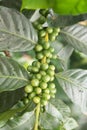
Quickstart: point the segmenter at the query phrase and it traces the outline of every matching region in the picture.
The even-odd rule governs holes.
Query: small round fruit
[[[51,54],[49,50],[44,50],[43,53],[46,57],[50,57],[50,53]]]
[[[38,68],[40,68],[40,65],[41,63],[37,61],[34,61],[32,64],[32,66],[34,66]]]
[[[39,12],[40,14],[46,17],[48,15],[49,11],[48,9],[40,9]]]
[[[54,76],[55,72],[53,70],[49,69],[48,68],[47,73],[48,75],[53,76]]]
[[[35,94],[37,93],[33,92],[27,97],[30,99],[31,99],[37,95]]]
[[[49,50],[52,54],[54,52],[54,48],[52,47],[50,47]]]
[[[56,93],[56,89],[52,89],[50,90],[51,94],[55,94]]]
[[[57,59],[57,55],[55,54],[53,54],[52,57],[53,59]]]
[[[48,68],[48,64],[46,63],[42,64],[41,65],[41,69],[43,70],[47,70]]]
[[[46,82],[42,82],[41,81],[40,86],[42,89],[46,89],[47,87],[47,83]]]
[[[32,72],[37,73],[39,70],[37,67],[32,66]]]
[[[46,22],[46,18],[44,16],[40,16],[40,18],[38,20],[39,23],[44,24]]]
[[[31,84],[34,88],[35,87],[39,86],[39,80],[37,79],[33,79],[31,80]]]
[[[54,80],[54,76],[51,76],[50,79],[50,81],[53,81]]]
[[[48,75],[46,75],[42,77],[42,80],[45,82],[49,82],[50,80],[50,76]]]
[[[54,98],[55,98],[55,94],[51,94],[51,97]]]
[[[40,24],[38,24],[36,28],[39,30],[42,30],[43,28],[44,27]]]
[[[46,61],[48,63],[50,63],[50,59],[48,57]]]
[[[40,71],[40,74],[43,76],[47,75],[46,74],[46,72],[44,71]]]
[[[33,98],[34,103],[38,104],[40,101],[40,97],[37,96]]]
[[[60,31],[60,28],[54,28],[53,31],[57,33],[61,32]]]
[[[43,99],[48,100],[52,97],[48,94],[43,94],[42,97]]]
[[[42,90],[39,86],[38,88],[35,89],[36,94],[41,94]]]
[[[49,34],[53,32],[53,28],[49,27],[47,27],[46,30]]]
[[[44,37],[46,35],[46,31],[43,30],[39,32],[40,37]]]
[[[54,70],[55,70],[55,66],[54,65],[50,65],[49,68],[49,69]]]
[[[48,101],[42,99],[41,101],[41,105],[44,106],[46,106],[48,102]]]
[[[46,49],[48,49],[50,47],[50,43],[48,42],[44,42],[43,44],[43,48]]]
[[[49,83],[48,87],[49,87],[50,90],[53,90],[55,88],[55,84],[53,83]]]
[[[51,34],[50,33],[49,40],[53,42],[54,40],[55,42],[56,36],[52,34]]]
[[[40,59],[38,60],[42,59],[44,55],[41,53],[37,53],[36,57],[38,58],[36,59]]]
[[[35,46],[35,51],[39,52],[43,49],[42,45],[38,44]]]
[[[32,70],[32,66],[28,66],[27,69],[27,71],[31,72]]]
[[[33,22],[33,25],[36,29],[39,23],[38,22],[38,21],[34,21],[36,22]]]
[[[37,73],[39,74],[36,74],[36,78],[40,80],[41,78],[41,74]]]
[[[31,93],[33,91],[33,87],[31,85],[27,85],[24,89],[25,93]]]
[[[50,92],[49,88],[46,88],[44,91],[44,93],[49,94]]]
[[[28,98],[24,98],[23,102],[26,106],[29,102],[29,99]]]

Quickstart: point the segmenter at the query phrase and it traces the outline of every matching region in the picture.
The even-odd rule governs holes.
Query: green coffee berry
[[[40,24],[39,24],[35,27],[39,30],[42,30],[43,28],[44,27]]]
[[[47,63],[50,63],[50,59],[48,57],[46,60]]]
[[[47,100],[42,99],[41,101],[41,105],[44,106],[46,106],[48,102]]]
[[[39,74],[36,74],[36,78],[40,80],[41,78],[41,74],[37,73]]]
[[[39,52],[44,48],[39,44],[37,44],[35,47],[35,51]]]
[[[24,98],[23,101],[23,102],[26,106],[29,102],[29,99],[28,98]]]
[[[56,36],[54,34],[50,34],[49,39],[49,40],[53,42],[54,40],[55,42]]]
[[[44,24],[46,22],[46,18],[44,16],[40,16],[40,19],[39,17],[38,21],[40,24]]]
[[[46,75],[42,77],[42,81],[47,82],[51,81],[50,80],[50,76],[48,75]]]
[[[34,88],[35,87],[39,86],[39,80],[37,79],[33,79],[31,80],[31,84]]]
[[[44,93],[49,94],[50,92],[49,88],[46,88],[44,91]]]
[[[31,72],[32,70],[32,66],[29,65],[27,68],[27,71]]]
[[[51,54],[49,50],[44,50],[43,53],[46,57],[50,57]]]
[[[53,32],[53,28],[49,27],[46,28],[47,33],[49,33],[49,34]]]
[[[43,99],[48,100],[52,97],[48,94],[46,93],[45,92],[42,96]]]
[[[44,42],[43,44],[43,48],[46,49],[48,49],[50,47],[50,43],[48,42]]]
[[[44,71],[40,71],[40,74],[43,76],[47,75],[46,74],[46,72]]]
[[[39,36],[42,37],[44,37],[46,35],[46,31],[43,30],[39,32]]]
[[[50,90],[56,89],[55,88],[55,84],[53,83],[49,83],[48,86]]]
[[[37,87],[35,90],[36,94],[41,94],[42,90],[40,87]]]
[[[52,54],[54,52],[54,48],[52,47],[50,47],[49,50]]]
[[[54,80],[54,76],[51,76],[50,79],[50,81],[53,81]]]
[[[38,68],[40,68],[40,65],[41,63],[37,61],[34,61],[32,64],[32,66],[34,66]]]
[[[37,95],[35,94],[37,93],[33,92],[29,94],[28,98],[31,99]]]
[[[43,58],[43,54],[41,53],[37,53],[36,57],[38,58],[36,59],[40,59],[39,60]]]
[[[46,63],[42,64],[41,65],[41,69],[43,70],[47,70],[48,68],[48,64]]]
[[[55,89],[51,89],[50,92],[51,94],[55,94],[56,93],[56,89],[54,88]]]
[[[48,15],[49,11],[48,9],[40,9],[39,12],[40,14],[46,17]]]
[[[53,70],[49,69],[48,68],[47,73],[48,75],[53,76],[54,76],[55,72]]]
[[[25,93],[31,93],[33,91],[33,87],[31,85],[27,85],[24,89]]]
[[[32,72],[37,73],[39,70],[37,67],[32,66]]]
[[[55,70],[55,66],[53,65],[49,65],[49,69],[54,70]]]
[[[57,59],[57,55],[55,54],[53,54],[52,57],[53,59]]]
[[[46,82],[42,82],[41,81],[40,86],[42,89],[46,89],[47,87],[47,83]]]
[[[34,103],[38,104],[40,101],[40,97],[37,96],[33,98]]]

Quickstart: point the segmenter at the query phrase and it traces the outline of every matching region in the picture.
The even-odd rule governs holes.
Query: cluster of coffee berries
[[[55,98],[56,89],[55,86],[54,82],[55,70],[55,66],[50,63],[52,62],[50,62],[53,57],[53,59],[57,58],[57,57],[54,52],[54,48],[52,47],[51,46],[51,41],[54,41],[57,36],[59,32],[59,28],[57,29],[58,28],[45,27],[43,26],[46,21],[46,17],[48,13],[48,10],[40,10],[41,17],[36,21],[33,24],[35,28],[38,32],[38,39],[39,39],[37,44],[36,45],[34,49],[36,54],[36,59],[37,60],[33,61],[32,65],[28,66],[27,70],[28,70],[30,77],[30,81],[29,85],[25,86],[24,91],[25,91],[25,95],[24,102],[26,105],[30,100],[34,100],[32,101],[37,104],[39,103],[42,105],[40,106],[45,106],[51,98]]]

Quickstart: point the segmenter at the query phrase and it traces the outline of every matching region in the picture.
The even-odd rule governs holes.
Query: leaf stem
[[[36,108],[36,118],[35,123],[34,130],[38,130],[39,123],[39,119],[40,109],[40,103],[39,103]]]

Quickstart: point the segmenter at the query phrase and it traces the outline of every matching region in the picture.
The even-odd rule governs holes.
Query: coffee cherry
[[[43,28],[44,27],[40,24],[39,24],[35,27],[39,30],[42,30]]]
[[[35,87],[39,86],[39,80],[37,79],[32,79],[31,81],[31,85]]]
[[[32,66],[32,72],[37,73],[39,70],[37,67]]]
[[[39,52],[44,48],[39,44],[37,44],[35,47],[35,51]]]
[[[46,30],[50,35],[53,31],[53,28],[49,27],[47,27]]]
[[[55,89],[51,89],[50,92],[51,94],[55,94],[56,93],[56,89],[54,88]]]
[[[50,79],[50,81],[53,81],[54,80],[54,76],[51,76]]]
[[[44,106],[46,106],[48,102],[47,100],[42,99],[41,101],[41,105]]]
[[[49,69],[54,70],[55,70],[55,66],[54,65],[50,65],[49,68]]]
[[[39,86],[38,88],[35,89],[36,94],[41,94],[42,90]]]
[[[52,57],[53,59],[57,59],[57,55],[55,54],[53,54]]]
[[[50,76],[48,75],[46,75],[42,77],[42,81],[47,82],[51,81],[50,80]]]
[[[48,68],[48,64],[46,63],[42,64],[41,65],[41,69],[43,70],[47,70]]]
[[[25,93],[31,93],[33,91],[33,87],[31,85],[27,85],[24,89]]]
[[[60,31],[60,28],[54,28],[53,31],[57,33],[61,32]]]
[[[43,53],[46,57],[50,57],[51,54],[49,50],[44,50]]]
[[[44,71],[40,71],[40,74],[43,76],[47,75],[46,74],[46,72]]]
[[[31,72],[32,70],[32,66],[28,66],[27,69],[27,71]]]
[[[39,23],[40,22],[37,21],[33,22],[33,25],[36,29],[37,27]]]
[[[50,34],[49,38],[51,42],[52,40],[52,42],[55,41],[56,37],[54,34]]]
[[[38,104],[40,101],[40,97],[37,96],[33,98],[34,103]]]
[[[53,90],[55,88],[55,84],[53,83],[49,83],[48,87],[49,87],[50,90]]]
[[[44,91],[44,93],[49,94],[50,92],[49,88],[46,88]]]
[[[55,94],[50,94],[52,98],[55,98]]]
[[[43,54],[41,53],[37,53],[36,57],[38,58],[36,59],[40,59],[39,60],[43,58]]]
[[[37,93],[33,92],[29,94],[28,98],[31,99],[37,95],[35,94]]]
[[[39,23],[44,24],[46,22],[46,18],[44,16],[40,16],[40,18],[38,20]]]
[[[41,81],[40,86],[42,89],[46,89],[47,87],[47,83],[46,82],[42,82]]]
[[[52,54],[54,52],[54,48],[52,47],[50,47],[49,50]]]
[[[36,78],[40,80],[41,78],[41,74],[37,73],[39,74],[36,74]]]
[[[48,57],[46,61],[48,63],[50,63],[50,59]]]
[[[48,49],[50,47],[50,43],[48,42],[44,42],[43,44],[43,48],[46,49]]]
[[[28,98],[24,98],[23,101],[23,102],[26,106],[29,102],[29,99]]]
[[[48,75],[53,76],[54,76],[55,72],[53,70],[49,69],[48,68],[47,73]]]
[[[40,65],[41,63],[37,61],[34,61],[32,64],[32,66],[34,66],[38,68],[40,68]]]
[[[49,94],[44,93],[43,95],[43,99],[48,100],[51,98]]]
[[[46,31],[43,30],[39,32],[39,36],[42,37],[44,37],[46,35]]]
[[[48,9],[40,9],[39,12],[40,14],[46,17],[48,15],[49,11]]]

